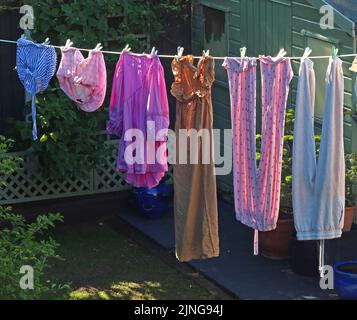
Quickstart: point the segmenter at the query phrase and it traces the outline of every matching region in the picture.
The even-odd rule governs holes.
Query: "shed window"
[[[205,50],[209,49],[211,55],[218,56],[223,56],[227,55],[228,48],[227,41],[226,23],[227,17],[224,11],[206,6],[203,6],[204,28],[204,48]],[[224,69],[216,67],[216,80],[224,80]]]
[[[225,31],[225,13],[222,11],[215,9],[207,7],[204,7],[204,11],[205,33],[205,39],[207,43],[214,42],[220,42]]]

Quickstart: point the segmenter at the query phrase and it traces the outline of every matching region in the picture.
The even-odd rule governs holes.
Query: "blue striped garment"
[[[38,44],[20,37],[17,42],[17,54],[16,59],[18,76],[25,89],[32,97],[32,112],[33,126],[32,133],[34,140],[37,140],[36,111],[36,94],[45,90],[48,86],[49,82],[53,76],[56,70],[57,57],[55,48],[46,44]]]

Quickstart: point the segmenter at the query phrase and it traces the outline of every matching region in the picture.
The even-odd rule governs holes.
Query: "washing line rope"
[[[102,53],[107,54],[120,55],[124,52],[123,51],[117,52],[119,51],[111,51],[101,50]],[[320,59],[331,58],[331,55],[327,56],[310,56],[307,58],[312,59]],[[17,44],[17,41],[2,39],[0,39],[0,42],[5,43],[13,44]],[[163,58],[175,58],[178,56],[176,55],[157,55],[158,57]],[[356,57],[357,55],[357,54],[346,54],[342,55],[337,55],[337,57]],[[83,51],[89,52],[93,50],[93,49],[80,48],[72,47],[78,50]],[[224,60],[226,57],[213,57],[215,56],[211,57],[215,60]],[[285,57],[294,60],[299,60],[303,57]],[[61,46],[49,45],[52,47],[59,49],[63,48],[65,46]],[[146,54],[138,54],[132,53],[132,54],[140,56],[144,55],[148,55]],[[194,56],[195,59],[199,59],[202,57],[200,56]],[[238,58],[236,57],[228,57],[229,58]],[[255,59],[259,59],[259,57]]]

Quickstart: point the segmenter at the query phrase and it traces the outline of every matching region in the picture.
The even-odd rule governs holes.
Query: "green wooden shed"
[[[339,54],[356,54],[356,35],[357,9],[356,0],[220,0],[193,0],[192,29],[192,47],[195,54],[201,54],[203,49],[210,49],[211,55],[218,56],[240,56],[240,47],[247,46],[247,56],[270,55],[276,55],[281,48],[285,48],[289,56],[301,56],[308,45],[313,50],[312,55],[331,55],[333,45],[339,49]],[[348,111],[356,112],[356,98],[353,87],[357,76],[349,70],[354,57],[342,58],[345,80],[345,108],[346,112],[344,131],[346,152],[357,152],[357,124]],[[216,61],[216,79],[213,91],[214,123],[215,128],[230,128],[230,104],[226,71],[221,66],[221,61]],[[324,100],[325,87],[324,80],[327,67],[328,59],[315,59],[315,67],[317,85],[315,119],[317,128],[321,128]],[[290,106],[294,106],[300,60],[293,60],[292,64],[295,74],[290,93]],[[232,176],[219,176],[218,181],[220,189],[228,191],[232,190]],[[321,21],[333,23],[333,29],[325,29],[327,24],[321,25]],[[332,13],[333,20],[325,20],[327,10]],[[257,126],[259,131],[260,114],[258,109],[257,116]]]

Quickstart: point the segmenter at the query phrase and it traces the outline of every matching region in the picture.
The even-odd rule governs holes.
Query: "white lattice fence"
[[[93,188],[95,191],[95,193],[111,192],[118,191],[130,188],[124,180],[124,176],[115,169],[116,167],[117,150],[118,142],[117,140],[111,140],[107,142],[110,148],[110,153],[106,160],[105,164],[93,172],[94,176],[93,177]]]
[[[123,174],[116,171],[116,164],[118,140],[108,140],[107,143],[110,149],[109,154],[105,162],[95,170],[91,170],[86,177],[82,178],[55,179],[43,176],[38,166],[38,162],[33,153],[28,151],[14,154],[21,157],[23,161],[20,169],[13,174],[6,177],[7,187],[0,190],[0,204],[10,204],[51,199],[93,194],[126,190],[132,188],[125,181]],[[167,176],[167,182],[172,184],[172,167],[170,166]]]
[[[86,177],[82,178],[54,179],[50,177],[44,177],[38,167],[38,162],[32,152],[17,153],[16,155],[20,156],[24,159],[20,169],[13,174],[6,177],[7,187],[0,191],[0,204],[8,204],[58,198],[92,194],[106,192],[121,191],[129,188],[124,179],[122,174],[115,170],[115,162],[118,142],[114,140],[106,142],[109,144],[111,151],[105,163],[96,170],[91,170]]]

